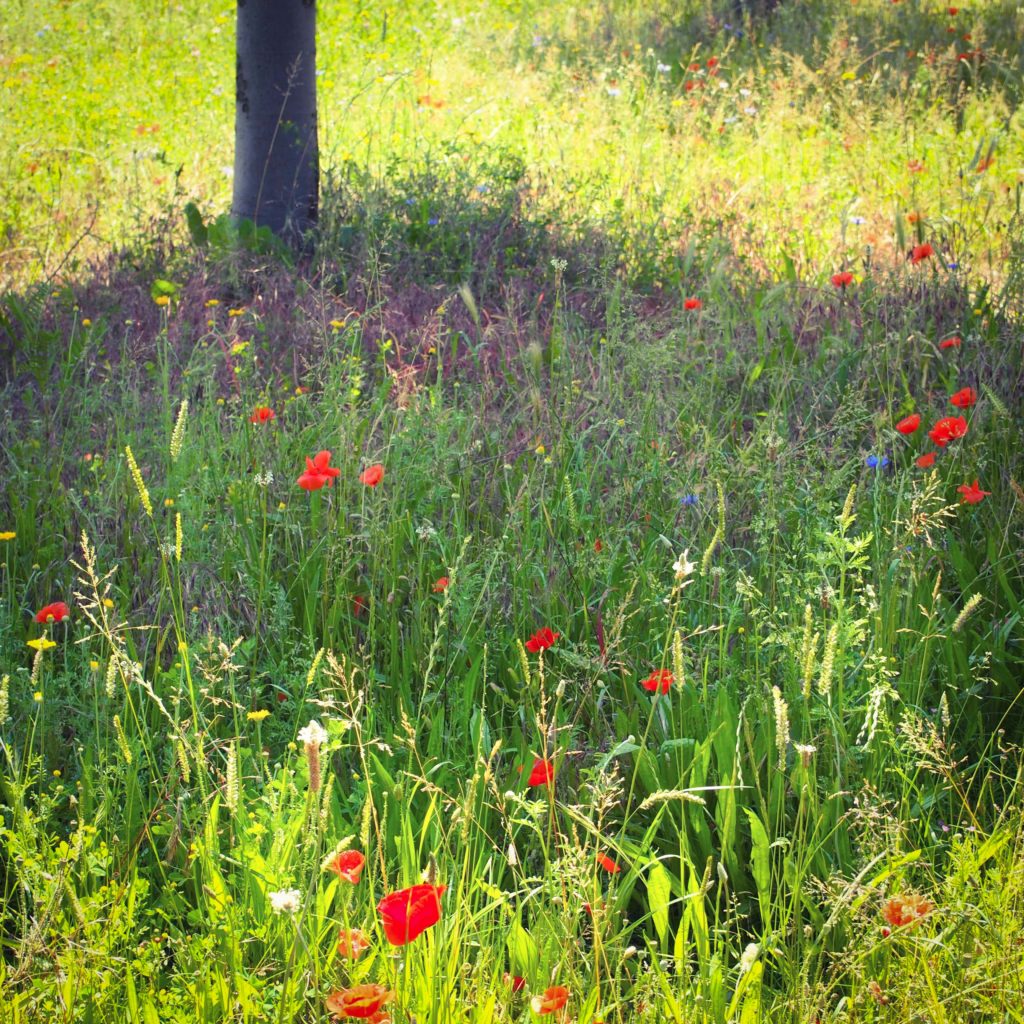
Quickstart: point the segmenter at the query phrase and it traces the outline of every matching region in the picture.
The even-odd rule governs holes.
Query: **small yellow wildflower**
[[[212,308],[218,306],[221,301],[215,298],[211,298],[205,302],[205,308]]]
[[[272,713],[266,709],[260,709],[255,711],[251,711],[247,713],[247,720],[259,723],[266,719]]]
[[[43,651],[57,646],[55,642],[46,637],[41,637],[27,642],[28,646],[38,651]]]
[[[92,323],[91,319],[87,318],[82,319],[82,327],[91,327]]]
[[[43,692],[38,690],[33,693],[33,700],[38,703],[41,703],[43,699]]]
[[[546,450],[546,446],[542,443],[537,445],[535,449],[535,453],[539,455],[545,454]]]
[[[239,308],[230,308],[228,311],[228,315],[231,317],[236,317],[242,315],[245,311],[244,307]]]
[[[330,326],[335,329],[339,329],[344,327],[344,321],[334,319],[330,321]]]
[[[0,541],[9,541],[15,539],[16,535],[16,531],[5,531],[0,533]]]
[[[104,607],[108,609],[114,609],[114,602],[110,597],[105,597],[102,602]]]
[[[154,299],[155,304],[162,307],[170,306],[170,296],[164,295],[160,295]]]
[[[232,355],[238,355],[245,351],[249,344],[249,342],[240,340],[233,343],[230,350]]]
[[[99,662],[96,659],[90,660],[89,665],[90,669],[95,672],[99,670]]]
[[[168,508],[173,507],[175,502],[173,498],[166,498],[164,501],[164,506]]]

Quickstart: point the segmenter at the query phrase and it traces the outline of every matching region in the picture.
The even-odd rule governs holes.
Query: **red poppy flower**
[[[353,608],[353,615],[358,616],[364,612],[368,606],[368,599],[363,595],[355,595],[352,600]]]
[[[913,926],[935,909],[935,905],[922,896],[911,894],[905,894],[889,899],[883,907],[883,915],[886,921],[894,927]]]
[[[433,585],[432,589],[434,593],[440,593],[445,591],[449,585],[449,579],[447,576],[443,576],[438,578]]]
[[[45,606],[38,611],[35,616],[35,621],[42,624],[55,623],[59,622],[69,616],[69,609],[66,603],[62,602],[54,602]]]
[[[553,763],[546,759],[536,758],[532,768],[528,780],[528,785],[532,787],[543,785],[549,785],[553,782],[554,774]]]
[[[601,553],[603,549],[603,544],[600,538],[597,538],[594,543],[594,549],[595,553]]]
[[[684,309],[689,311],[702,309],[702,302],[699,298],[691,297],[684,300]]]
[[[652,672],[646,679],[641,682],[641,686],[646,690],[650,692],[659,692],[663,694],[667,693],[673,683],[674,679],[672,672],[666,669],[659,669]]]
[[[911,263],[915,265],[933,256],[934,254],[934,248],[928,243],[924,243],[919,245],[914,246],[911,251],[910,258]]]
[[[962,339],[958,336],[952,336],[943,340],[939,344],[939,348],[942,350],[957,348],[962,344]]]
[[[375,487],[380,483],[384,476],[384,467],[380,464],[375,464],[366,468],[359,476],[359,481],[367,486]]]
[[[947,13],[951,16],[956,16],[959,12],[960,8],[953,6],[947,7]]]
[[[908,416],[902,419],[896,424],[895,429],[902,434],[907,435],[914,433],[919,428],[921,420],[920,415],[915,413]]]
[[[504,975],[504,982],[511,987],[514,994],[520,991],[525,987],[526,981],[524,977],[516,975],[514,976],[506,972]]]
[[[718,65],[719,61],[717,57],[712,56],[708,59],[706,63],[708,68],[714,68]]]
[[[698,62],[691,62],[688,67],[690,71],[696,72],[701,70],[701,64]]]
[[[365,856],[357,850],[346,850],[341,852],[326,865],[327,869],[335,872],[343,880],[353,884],[358,883],[365,864]]]
[[[533,1012],[539,1015],[544,1015],[558,1011],[567,1004],[569,996],[569,990],[563,986],[550,986],[541,994],[533,997],[530,1004]]]
[[[603,869],[612,874],[620,873],[621,867],[613,859],[604,854],[599,853],[597,856],[597,862]]]
[[[326,998],[326,1009],[336,1017],[370,1018],[379,1011],[381,1007],[393,998],[393,992],[376,983],[359,985],[352,988],[339,990],[332,993]]]
[[[378,908],[386,938],[392,945],[401,946],[412,941],[439,921],[441,909],[440,898],[446,889],[445,885],[436,886],[424,883],[385,896],[378,904]]]
[[[306,458],[306,470],[297,480],[298,486],[309,491],[321,489],[325,484],[330,487],[334,478],[340,475],[340,469],[330,466],[331,451],[322,450],[312,459]]]
[[[936,456],[934,452],[930,452],[920,456],[915,460],[915,464],[920,468],[929,468],[933,466],[936,460]]]
[[[531,653],[537,653],[543,650],[550,648],[561,635],[554,632],[549,627],[543,627],[532,635],[526,642],[525,647]]]
[[[257,424],[264,424],[274,419],[276,415],[273,409],[268,406],[257,406],[254,410],[250,418],[250,423]]]
[[[959,408],[968,408],[977,402],[977,393],[975,389],[970,387],[965,387],[950,397],[951,404]]]
[[[976,504],[982,501],[984,497],[989,496],[991,492],[984,491],[979,488],[977,477],[971,485],[960,485],[956,490],[962,495],[961,502],[969,504]]]
[[[929,433],[929,437],[938,447],[944,447],[951,440],[963,437],[967,432],[967,420],[963,417],[945,417],[937,421]]]
[[[831,283],[838,288],[844,288],[853,283],[854,277],[852,273],[847,271],[834,273],[831,278]]]
[[[371,944],[365,933],[358,929],[342,929],[339,934],[339,941],[337,947],[338,954],[347,959],[357,959],[369,948]]]

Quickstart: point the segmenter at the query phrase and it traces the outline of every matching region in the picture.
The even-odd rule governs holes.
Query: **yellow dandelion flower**
[[[0,541],[9,541],[15,539],[16,535],[16,531],[4,531],[0,533]]]
[[[41,637],[27,642],[28,646],[38,651],[44,651],[57,646],[55,642],[46,637]]]
[[[84,318],[82,321],[82,327],[91,327],[92,323],[92,320],[88,318]]]
[[[161,307],[169,306],[171,301],[170,296],[166,295],[160,295],[154,299],[155,304]]]
[[[252,711],[247,713],[247,720],[255,722],[261,722],[270,716],[271,712],[266,709],[258,709],[260,710]]]
[[[102,602],[104,607],[108,609],[114,609],[114,601],[108,597],[105,597]]]
[[[205,308],[213,308],[220,305],[220,300],[215,298],[211,298],[205,302]]]

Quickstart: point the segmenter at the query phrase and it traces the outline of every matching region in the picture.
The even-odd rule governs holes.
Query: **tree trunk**
[[[247,218],[266,226],[294,246],[316,221],[318,208],[319,164],[318,158],[315,53],[316,0],[237,0],[235,165],[232,212],[236,218]]]

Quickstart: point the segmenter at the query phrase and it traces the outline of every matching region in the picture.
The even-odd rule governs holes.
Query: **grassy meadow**
[[[229,223],[234,105],[234,4],[113,0],[0,0],[0,918],[0,1024],[391,1021],[395,1024],[874,1022],[1024,1022],[1024,458],[1023,12],[1012,2],[805,0],[754,20],[712,0],[370,5],[334,0],[318,5],[323,210],[318,238],[300,258]]]

